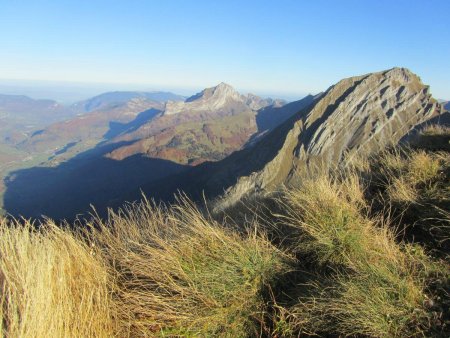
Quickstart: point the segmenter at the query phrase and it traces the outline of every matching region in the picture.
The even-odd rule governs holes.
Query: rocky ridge
[[[429,87],[423,84],[418,76],[404,68],[393,68],[391,70],[345,79],[328,89],[309,110],[301,112],[288,122],[288,127],[284,126],[274,130],[271,138],[283,138],[281,147],[276,151],[276,155],[260,169],[238,179],[236,184],[227,189],[216,205],[216,209],[222,209],[233,204],[251,193],[270,190],[284,183],[291,183],[296,177],[295,173],[309,168],[322,167],[329,168],[339,164],[360,153],[368,153],[381,149],[390,144],[396,144],[417,126],[433,119],[439,119],[444,113],[443,107],[430,94]],[[265,143],[261,142],[253,150],[254,156],[264,152]],[[282,130],[289,130],[283,135]]]
[[[192,113],[193,112],[214,111],[223,109],[228,110],[234,109],[238,111],[244,108],[250,109],[255,111],[267,106],[270,105],[282,106],[285,102],[281,100],[264,99],[254,94],[242,95],[230,85],[223,82],[214,87],[207,88],[200,92],[188,98],[184,102],[168,101],[165,106],[163,115],[172,115],[187,111]]]

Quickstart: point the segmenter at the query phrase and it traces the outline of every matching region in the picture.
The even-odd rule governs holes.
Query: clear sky
[[[435,97],[450,99],[450,0],[307,0],[248,1],[244,0],[201,1],[101,0],[0,0],[0,79],[16,79],[103,83],[112,84],[119,89],[124,85],[155,89],[177,88],[194,91],[224,81],[243,91],[250,91],[260,94],[277,94],[293,97],[322,91],[342,78],[399,66],[408,67],[429,84]]]

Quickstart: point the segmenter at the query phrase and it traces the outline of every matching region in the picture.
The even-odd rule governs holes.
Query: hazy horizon
[[[36,99],[49,99],[68,104],[87,99],[106,92],[117,91],[134,91],[151,92],[155,91],[170,92],[188,97],[193,95],[206,88],[218,85],[220,83],[208,84],[203,87],[158,87],[158,85],[146,84],[114,83],[100,83],[57,81],[34,80],[0,79],[0,94],[13,95],[24,95]],[[298,100],[309,94],[317,94],[315,93],[285,93],[260,91],[256,92],[248,89],[234,88],[243,94],[251,93],[263,97],[277,98],[292,101]],[[234,86],[231,82],[230,85]]]
[[[335,2],[325,1],[303,2],[296,1],[194,2],[173,1],[161,3],[142,1],[117,3],[101,0],[87,2],[61,1],[55,3],[25,0],[20,2],[5,1],[0,4],[0,29],[3,33],[0,59],[0,78],[28,82],[46,82],[83,83],[83,91],[90,85],[122,89],[171,90],[186,95],[224,81],[244,92],[295,99],[310,93],[320,92],[343,78],[396,67],[406,67],[420,76],[436,98],[446,99],[450,97],[450,68],[448,62],[450,47],[445,42],[445,36],[450,36],[447,14],[450,8],[449,1],[360,1],[350,0]]]

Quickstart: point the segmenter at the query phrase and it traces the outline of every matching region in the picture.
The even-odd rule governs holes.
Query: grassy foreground
[[[185,197],[172,206],[157,206],[147,200],[127,206],[103,220],[94,216],[84,227],[56,225],[50,220],[38,225],[28,221],[0,220],[0,307],[2,336],[9,337],[283,337],[318,335],[323,336],[402,337],[448,337],[450,333],[449,304],[450,173],[449,130],[435,128],[424,132],[425,142],[420,140],[410,148],[389,150],[337,173],[302,178],[302,186],[287,189],[273,196],[229,210],[226,217],[218,217],[198,208]]]

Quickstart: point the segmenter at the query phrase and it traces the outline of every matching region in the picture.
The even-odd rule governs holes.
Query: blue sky
[[[193,91],[225,81],[241,90],[296,98],[310,92],[315,93],[323,90],[342,78],[399,66],[408,67],[429,84],[435,97],[450,99],[450,0],[334,0],[220,1],[184,1],[94,0],[84,1],[0,0],[0,79],[42,80],[108,84],[118,88],[175,89],[179,91]]]

